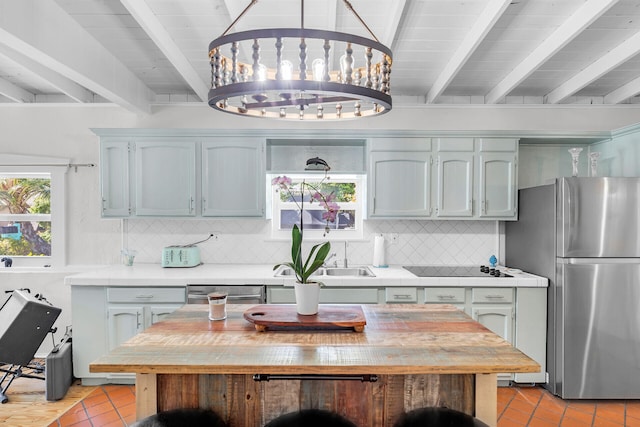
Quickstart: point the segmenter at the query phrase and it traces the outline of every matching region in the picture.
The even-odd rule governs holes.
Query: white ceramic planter
[[[320,284],[316,282],[314,283],[295,283],[294,286],[297,313],[301,315],[314,315],[318,313],[320,286]]]

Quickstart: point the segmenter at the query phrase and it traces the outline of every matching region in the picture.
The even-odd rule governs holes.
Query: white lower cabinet
[[[81,379],[84,385],[95,385],[107,383],[132,383],[136,377],[132,374],[109,373],[89,373],[89,364],[177,309],[186,303],[186,291],[184,287],[128,287],[72,286],[72,317],[74,341],[73,362],[74,376]]]
[[[493,288],[485,287],[473,288],[451,287],[430,287],[424,289],[424,302],[428,304],[450,304],[465,312],[475,320],[506,340],[541,365],[541,372],[528,374],[498,374],[498,381],[504,381],[512,380],[523,383],[546,383],[546,308],[547,288]]]

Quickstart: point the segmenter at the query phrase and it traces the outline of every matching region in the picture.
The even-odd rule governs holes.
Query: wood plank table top
[[[333,374],[376,374],[380,375],[539,372],[540,366],[506,341],[451,305],[394,304],[390,305],[361,305],[366,319],[366,328],[360,334],[349,331],[302,331],[293,330],[257,332],[253,324],[243,318],[243,313],[253,305],[227,305],[228,318],[223,321],[209,321],[208,316],[208,305],[188,304],[129,340],[109,354],[98,359],[90,365],[91,372],[132,372],[140,374]]]

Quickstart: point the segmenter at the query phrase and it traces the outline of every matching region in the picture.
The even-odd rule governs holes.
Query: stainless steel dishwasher
[[[249,284],[239,285],[219,285],[197,284],[187,284],[187,302],[190,304],[208,304],[207,294],[218,291],[226,292],[228,294],[227,301],[231,304],[261,304],[266,303],[266,286],[262,285],[253,285]]]

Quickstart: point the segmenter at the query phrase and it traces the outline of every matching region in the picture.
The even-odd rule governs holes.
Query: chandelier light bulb
[[[260,64],[258,67],[258,70],[256,78],[257,81],[266,81],[267,79],[267,74],[268,70],[266,66],[264,64]]]
[[[316,81],[323,81],[325,65],[325,63],[323,59],[317,58],[312,62],[313,78]]]
[[[291,80],[293,75],[293,65],[291,61],[287,60],[283,60],[282,62],[281,60],[281,65],[282,79],[285,80]]]

